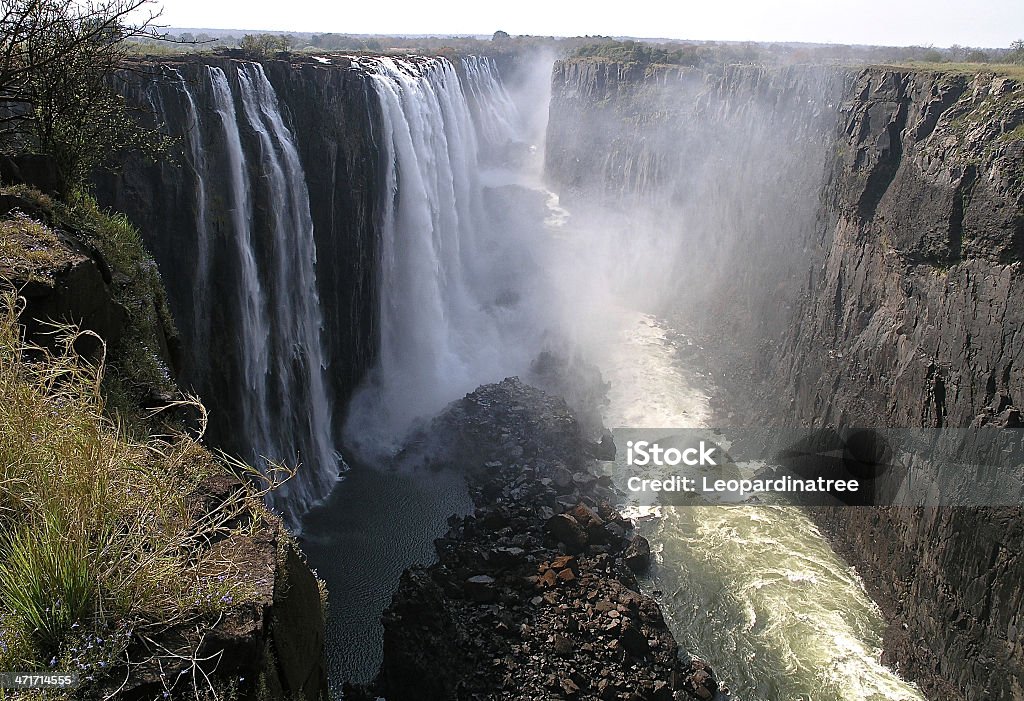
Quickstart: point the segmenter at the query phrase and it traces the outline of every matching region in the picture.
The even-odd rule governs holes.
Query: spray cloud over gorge
[[[374,62],[374,83],[384,116],[385,192],[381,257],[381,354],[376,366],[352,405],[347,436],[352,443],[392,444],[418,418],[428,418],[445,404],[482,383],[525,372],[544,349],[600,364],[620,333],[634,326],[637,312],[718,325],[739,336],[753,333],[754,315],[742,291],[757,288],[750,278],[770,279],[792,264],[794,243],[813,225],[841,80],[828,71],[807,71],[797,76],[753,66],[736,67],[716,76],[692,69],[668,68],[655,84],[630,83],[632,76],[603,73],[629,70],[616,64],[557,63],[552,80],[572,85],[548,108],[550,58],[520,65],[509,81],[502,81],[488,60],[464,59],[461,82],[447,61]],[[747,88],[740,99],[732,91]]]

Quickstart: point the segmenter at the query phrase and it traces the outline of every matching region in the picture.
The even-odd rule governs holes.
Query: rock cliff
[[[700,161],[685,155],[686,143],[713,143],[716,131],[753,142],[762,138],[751,122],[737,132],[735,118],[744,103],[762,110],[759,120],[779,127],[795,153],[810,139],[822,144],[804,171],[783,165],[786,181],[780,186],[769,168],[784,163],[785,151],[758,162],[737,160],[735,167],[767,171],[751,182],[774,199],[752,201],[767,213],[788,212],[793,222],[728,219],[734,230],[719,226],[712,234],[736,237],[729,256],[717,260],[729,270],[728,286],[711,284],[703,327],[715,326],[720,376],[736,411],[754,420],[805,426],[961,427],[981,424],[1015,426],[1022,387],[1019,295],[1024,213],[1024,91],[1018,81],[989,74],[969,75],[888,69],[828,69],[832,77],[808,83],[809,68],[643,69],[599,61],[565,61],[555,69],[547,171],[557,185],[624,203],[623,190],[664,192],[670,177],[658,176],[672,143],[650,143],[641,125],[686,115],[669,134],[685,148],[683,157],[698,174]],[[1018,508],[902,509],[850,508],[814,513],[836,545],[860,571],[890,623],[885,660],[921,685],[930,698],[1024,699],[1021,622],[1024,541]],[[776,206],[788,189],[812,208]],[[823,114],[818,122],[783,108],[788,102]],[[808,128],[785,128],[782,115],[796,115]],[[825,87],[812,102],[794,86]],[[623,187],[636,172],[646,173],[643,187]],[[587,123],[592,110],[612,117]],[[762,223],[775,232],[765,246]],[[732,205],[735,212],[752,200],[744,197]]]
[[[202,57],[138,63],[120,77],[130,103],[164,123],[172,143],[167,154],[154,163],[138,158],[126,161],[118,171],[98,176],[98,200],[124,213],[139,227],[161,270],[175,270],[166,277],[169,300],[187,352],[178,380],[199,392],[211,410],[210,439],[222,447],[245,455],[238,429],[244,396],[244,361],[237,343],[243,323],[236,301],[242,272],[235,259],[227,162],[199,162],[189,147],[196,135],[202,140],[201,153],[223,153],[228,150],[208,70],[218,68],[237,87],[239,62],[229,57]],[[284,121],[295,139],[305,177],[315,237],[317,282],[323,321],[324,359],[335,405],[341,408],[373,360],[377,338],[374,269],[380,170],[373,129],[379,124],[378,105],[365,72],[350,69],[342,58],[329,65],[310,59],[299,61],[264,61],[263,68],[275,91]],[[258,234],[253,246],[261,268],[274,269],[271,237],[258,233],[270,230],[272,196],[255,191],[251,229]],[[259,188],[260,140],[237,104],[241,147],[248,156],[250,187]],[[197,177],[210,172],[220,181],[201,206]],[[203,217],[212,239],[202,251],[198,218]],[[334,411],[335,433],[340,431],[345,412]],[[209,270],[205,283],[200,281],[200,259]]]
[[[1022,314],[1015,301],[1021,293],[1021,242],[1024,231],[1024,94],[1019,83],[1002,77],[917,73],[879,69],[861,72],[846,97],[826,198],[828,221],[811,249],[807,282],[794,313],[795,334],[774,347],[767,367],[798,423],[927,427],[961,427],[986,423],[1016,426],[1014,404],[1021,399]],[[1024,658],[1020,636],[1024,537],[1017,508],[848,510],[818,513],[818,518],[866,578],[891,623],[886,657],[936,698],[1024,699]]]

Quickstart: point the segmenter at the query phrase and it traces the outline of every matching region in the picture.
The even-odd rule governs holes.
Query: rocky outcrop
[[[679,650],[654,599],[641,593],[630,566],[643,567],[646,543],[612,507],[608,478],[596,476],[580,426],[563,401],[513,379],[482,387],[452,405],[406,453],[405,459],[443,464],[467,471],[476,511],[466,518],[452,517],[450,531],[435,542],[440,562],[429,567],[407,570],[384,618],[384,658],[377,689],[389,699],[583,699],[698,699],[727,698],[708,664]]]
[[[71,232],[52,227],[49,214],[29,197],[12,194],[0,195],[0,211],[3,245],[0,255],[0,287],[15,289],[25,302],[20,318],[29,341],[56,351],[58,345],[53,324],[70,325],[97,335],[80,335],[75,351],[84,356],[98,360],[101,351],[100,339],[113,347],[123,335],[128,313],[113,297],[111,268],[98,250],[85,244],[80,237]]]
[[[239,601],[220,602],[225,611],[213,621],[185,621],[132,641],[125,654],[132,662],[128,675],[116,679],[117,698],[139,701],[161,698],[166,690],[172,698],[191,698],[197,684],[200,696],[208,689],[216,693],[228,693],[241,700],[302,699],[325,701],[329,698],[323,648],[325,639],[323,597],[320,586],[280,519],[267,513],[259,513],[251,528],[239,530],[216,542],[203,552],[204,576],[236,582]],[[210,478],[196,488],[194,498],[211,508],[213,502],[225,500],[239,485],[230,478]]]

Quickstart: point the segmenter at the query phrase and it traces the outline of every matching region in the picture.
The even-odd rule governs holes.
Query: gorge
[[[786,426],[1017,427],[1022,321],[1016,300],[1024,229],[1024,89],[1010,78],[872,67],[722,65],[696,68],[617,63],[606,59],[503,55],[454,58],[312,56],[259,61],[217,55],[141,62],[126,78],[128,97],[166,125],[181,153],[155,164],[133,159],[97,182],[100,201],[130,216],[157,260],[185,349],[177,380],[197,392],[210,410],[210,441],[245,458],[299,464],[298,475],[272,495],[331,589],[327,647],[332,691],[390,669],[388,639],[376,623],[407,566],[432,564],[434,537],[473,531],[446,519],[474,512],[460,472],[391,467],[395,454],[453,400],[511,375],[565,396],[590,446],[609,428]],[[1024,699],[1024,663],[1019,629],[1024,569],[1019,501],[990,508],[886,508],[700,507],[634,509],[655,549],[655,564],[640,584],[655,592],[676,642],[706,659],[743,699]],[[565,358],[553,381],[538,358]],[[548,415],[562,411],[516,389]],[[594,394],[590,366],[609,383]]]

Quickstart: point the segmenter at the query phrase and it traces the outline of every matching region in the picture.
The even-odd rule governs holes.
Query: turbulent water
[[[662,592],[660,601],[680,645],[710,660],[739,698],[748,701],[920,701],[925,697],[879,662],[884,622],[852,568],[842,562],[799,508],[783,506],[662,506],[632,503],[624,505],[631,514],[646,517],[642,526],[656,553],[656,563],[645,587]],[[611,427],[707,427],[711,414],[707,399],[714,386],[686,360],[695,352],[692,341],[652,316],[623,312],[622,332],[601,363],[611,387],[606,421]],[[614,472],[623,487],[632,470],[619,462]]]
[[[529,246],[521,232],[515,239],[502,227],[488,201],[482,179],[483,146],[493,153],[512,141],[516,119],[511,103],[488,61],[469,59],[465,65],[472,106],[453,65],[445,59],[361,58],[360,63],[371,72],[383,119],[381,141],[384,154],[384,207],[379,258],[380,348],[376,367],[352,403],[346,435],[350,442],[371,450],[393,446],[416,419],[430,417],[450,401],[486,382],[525,370],[538,344],[530,337],[537,323],[523,297],[531,287],[520,278],[530,269],[517,263]]]
[[[185,80],[176,70],[171,72],[189,124],[186,159],[194,175],[196,252],[190,346],[197,350],[189,364],[187,381],[202,394],[215,367],[216,355],[208,346],[213,322],[214,278],[223,277],[234,281],[231,300],[238,322],[241,381],[236,400],[250,453],[244,457],[261,465],[273,461],[298,468],[296,475],[273,494],[274,504],[292,520],[328,493],[335,481],[340,463],[331,426],[333,409],[325,382],[321,311],[316,282],[316,253],[306,180],[293,137],[270,81],[259,63],[238,62],[231,74],[217,66],[207,66],[199,84]],[[209,100],[196,100],[197,90],[208,94]],[[197,103],[212,105],[210,111],[197,110]],[[257,209],[268,211],[269,217],[257,216]],[[159,115],[167,107],[153,103]]]

